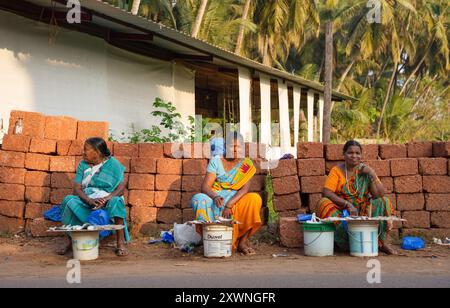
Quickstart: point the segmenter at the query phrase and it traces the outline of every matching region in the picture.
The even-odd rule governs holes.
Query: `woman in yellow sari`
[[[212,222],[217,221],[220,217],[227,218],[232,218],[241,224],[234,225],[233,240],[233,250],[237,250],[246,255],[251,255],[255,254],[255,250],[251,247],[249,239],[258,231],[262,224],[260,213],[262,205],[262,200],[258,193],[249,193],[251,181],[256,172],[256,169],[252,161],[248,158],[242,160],[238,158],[238,154],[243,145],[242,138],[238,133],[233,133],[227,140],[235,142],[225,150],[225,143],[223,139],[219,138],[212,140],[212,157],[207,169],[207,173],[202,186],[202,193],[194,196],[192,200],[192,206],[196,215],[196,220],[208,222]],[[229,165],[236,166],[229,171],[224,168]],[[227,158],[223,158],[227,152]]]
[[[390,200],[385,195],[385,190],[380,180],[373,169],[362,163],[362,147],[357,141],[349,141],[344,147],[344,154],[345,162],[335,167],[331,170],[325,185],[318,215],[320,218],[337,217],[342,217],[346,209],[351,216],[369,216],[374,217],[385,216],[389,217],[395,215],[395,210]],[[380,250],[390,255],[398,253],[386,242],[388,234],[393,228],[392,223],[380,222],[380,239],[379,244]],[[342,249],[348,249],[348,234],[345,224],[338,223],[335,237],[335,241],[338,247]]]

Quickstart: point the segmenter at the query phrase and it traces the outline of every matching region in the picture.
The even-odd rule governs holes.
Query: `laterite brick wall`
[[[9,132],[4,137],[0,153],[0,232],[14,233],[23,230],[36,237],[46,236],[46,230],[55,224],[44,220],[42,216],[45,211],[61,203],[65,196],[72,194],[73,184],[76,168],[82,159],[84,140],[89,137],[97,136],[108,138],[109,123],[85,122],[66,117],[53,117],[35,113],[12,111]],[[125,197],[128,213],[128,221],[134,233],[141,232],[145,233],[162,229],[170,229],[172,224],[193,220],[194,216],[190,203],[192,196],[199,192],[205,174],[209,156],[209,145],[195,144],[130,144],[108,143],[113,155],[126,167],[125,181],[127,186]],[[265,181],[265,172],[258,167],[258,171],[250,190],[263,194]],[[23,135],[13,135],[14,124],[18,118],[24,118]]]
[[[450,236],[450,142],[425,142],[400,145],[364,145],[364,161],[375,170],[385,186],[388,196],[396,206],[397,214],[409,221],[395,227],[399,230],[393,233],[395,239],[403,235],[420,235],[426,238]],[[274,206],[280,215],[280,235],[282,244],[288,247],[302,247],[303,240],[299,225],[296,221],[295,216],[302,213],[318,213],[318,203],[322,197],[321,193],[327,175],[333,166],[343,162],[343,145],[324,145],[320,143],[306,143],[298,145],[298,160],[281,161],[277,169],[273,170]]]

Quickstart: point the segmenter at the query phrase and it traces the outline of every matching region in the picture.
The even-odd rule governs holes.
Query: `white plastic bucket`
[[[334,256],[334,225],[326,224],[312,224],[306,223],[303,224],[304,244],[304,252],[306,256],[319,257]]]
[[[352,221],[348,222],[349,230],[350,255],[357,257],[377,257],[379,254],[378,244],[379,230],[379,226],[378,222],[368,221]]]
[[[203,227],[204,256],[208,258],[223,258],[232,256],[233,229],[234,228],[230,227],[221,225],[209,225]]]
[[[82,261],[89,261],[98,259],[99,255],[99,231],[93,231],[91,232],[87,231],[82,232],[72,232],[73,257],[74,259]]]

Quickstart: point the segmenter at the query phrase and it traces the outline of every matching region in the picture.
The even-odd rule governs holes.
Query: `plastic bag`
[[[98,210],[90,213],[86,222],[94,226],[100,226],[109,225],[110,223],[110,219],[109,215],[106,211],[102,210]],[[111,231],[102,231],[101,230],[100,235],[101,238],[105,238],[111,235]]]
[[[57,206],[49,210],[44,213],[44,218],[49,221],[57,222],[61,222],[62,220],[61,206]]]
[[[411,250],[416,251],[414,250],[424,249],[426,246],[425,242],[422,238],[416,237],[404,237],[403,240],[402,249],[407,250]]]
[[[195,225],[181,224],[175,224],[174,227],[174,234],[175,242],[177,245],[179,247],[192,244],[197,245],[199,244],[201,240],[201,236],[197,233]]]

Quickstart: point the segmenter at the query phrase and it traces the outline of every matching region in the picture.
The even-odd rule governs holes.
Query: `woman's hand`
[[[346,207],[350,213],[351,216],[357,216],[359,215],[358,210],[354,205],[349,202],[346,202]]]
[[[110,198],[108,197],[104,198],[102,198],[94,200],[95,204],[95,208],[94,206],[93,210],[98,210],[104,208],[110,200]]]
[[[376,177],[376,174],[374,170],[370,167],[364,164],[361,164],[359,169],[362,174],[369,175],[375,177]]]
[[[223,197],[217,196],[218,197],[214,198],[215,205],[219,208],[220,208],[224,207],[225,203],[225,199]]]
[[[222,217],[226,219],[230,219],[232,215],[232,211],[230,207],[229,209],[228,205],[224,210],[222,214]]]

